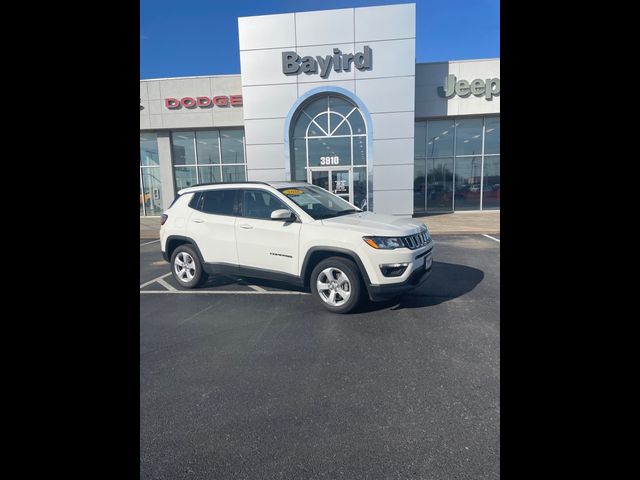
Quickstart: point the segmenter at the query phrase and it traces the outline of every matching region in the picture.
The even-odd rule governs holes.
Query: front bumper
[[[366,285],[369,296],[372,301],[379,301],[389,299],[406,293],[420,286],[430,277],[433,266],[433,243],[431,240],[424,250],[425,251],[418,250],[413,258],[414,267],[408,274],[404,280],[397,282],[388,282],[376,284],[369,283]],[[424,261],[429,258],[429,265],[426,269]],[[423,263],[415,269],[415,263],[419,261]],[[385,280],[389,280],[388,276]]]
[[[367,287],[370,299],[373,301],[380,301],[392,298],[408,292],[420,286],[430,277],[433,268],[432,264],[428,269],[422,268],[417,269],[412,272],[408,279],[401,283],[378,285],[368,285]]]

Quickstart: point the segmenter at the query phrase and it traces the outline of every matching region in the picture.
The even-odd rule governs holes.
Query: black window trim
[[[275,221],[269,218],[267,219],[258,217],[254,217],[245,215],[244,206],[244,192],[252,191],[256,191],[265,193],[269,194],[285,206],[296,218],[296,222],[301,223],[301,220],[298,214],[284,201],[272,192],[266,189],[258,188],[243,188],[240,189],[242,193],[239,198],[239,213],[240,218],[245,218],[257,220]]]
[[[219,188],[203,190],[194,192],[194,196],[189,203],[189,207],[202,213],[208,215],[213,215],[231,217],[239,217],[240,210],[239,199],[242,195],[238,194],[243,190],[236,187],[234,188]],[[233,201],[233,214],[217,213],[207,212],[203,210],[203,205],[204,193],[216,191],[220,191],[223,190],[230,190],[235,191],[235,197]]]

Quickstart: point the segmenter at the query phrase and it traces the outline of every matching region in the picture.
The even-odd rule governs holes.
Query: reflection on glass
[[[346,195],[348,200],[349,192],[350,194],[349,175],[349,171],[333,171],[332,186],[332,193],[339,195]]]
[[[244,163],[244,146],[243,137],[244,133],[242,129],[220,130],[222,157],[222,164],[233,164]]]
[[[442,158],[438,159],[429,159],[426,161],[427,167],[427,212],[447,212],[453,210],[453,158]]]
[[[312,183],[324,189],[329,190],[329,171],[313,171],[312,174]]]
[[[437,157],[452,156],[453,154],[454,138],[454,130],[455,126],[453,120],[438,120],[434,121],[429,121],[427,127],[426,155],[429,157]]]
[[[415,159],[414,164],[414,212],[425,212],[426,192],[426,159]]]
[[[300,139],[293,139],[293,163],[294,167],[292,173],[292,181],[307,181],[306,166],[306,141],[304,138]]]
[[[199,179],[199,183],[218,183],[221,181],[221,177],[220,166],[216,165],[214,166],[210,166],[198,167]]]
[[[147,216],[154,216],[161,215],[163,210],[162,211],[161,187],[159,175],[159,168],[142,168],[143,199]]]
[[[329,107],[331,111],[338,112],[344,116],[346,116],[353,110],[354,106],[352,103],[340,97],[331,96],[329,99]]]
[[[485,155],[492,154],[500,154],[500,117],[485,117],[485,142],[484,151]]]
[[[476,210],[480,209],[481,157],[475,157],[455,158],[455,210]]]
[[[363,210],[367,210],[367,201],[366,197],[367,185],[366,167],[357,167],[352,169],[353,175],[353,201],[354,205]]]
[[[157,138],[157,133],[147,132],[140,132],[140,166],[159,166]]]
[[[197,161],[199,165],[210,164],[216,164],[220,163],[219,140],[217,131],[196,131]]]
[[[195,154],[194,141],[195,136],[194,132],[172,132],[172,139],[173,161],[174,165],[192,165],[196,163],[196,158]]]
[[[143,216],[144,214],[143,206],[144,200],[144,195],[143,190],[141,185],[140,188],[140,216]]]
[[[366,152],[366,148],[367,136],[354,136],[353,139],[353,164],[366,166],[366,158],[367,160]]]
[[[414,157],[426,157],[426,134],[427,136],[426,122],[415,122],[414,147]]]
[[[500,209],[500,155],[491,156],[485,156],[484,165],[483,194],[483,209]]]
[[[362,115],[358,109],[357,109],[347,117],[347,121],[349,121],[351,125],[352,132],[355,136],[355,134],[363,134],[367,133],[365,124],[364,119]]]
[[[456,156],[463,155],[478,155],[482,153],[482,130],[483,118],[474,118],[472,119],[457,119],[456,140]]]
[[[308,156],[309,166],[326,166],[347,165],[351,165],[351,140],[347,137],[324,137],[320,138],[308,138],[308,147],[309,151]]]
[[[196,167],[174,167],[174,174],[176,186],[177,191],[197,184],[196,171]]]
[[[241,182],[246,181],[245,169],[245,165],[223,165],[222,170],[223,182]]]

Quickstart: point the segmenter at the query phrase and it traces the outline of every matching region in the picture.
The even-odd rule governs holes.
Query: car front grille
[[[430,242],[430,238],[425,230],[420,233],[404,237],[402,239],[406,247],[412,250],[422,247],[426,245]]]

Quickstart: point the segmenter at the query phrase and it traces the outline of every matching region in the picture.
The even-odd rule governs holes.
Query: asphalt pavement
[[[435,236],[433,275],[424,286],[396,301],[368,305],[352,315],[335,315],[323,309],[310,295],[276,283],[216,277],[195,294],[182,290],[168,274],[170,266],[161,259],[159,243],[141,239],[140,256],[140,466],[142,479],[321,479],[499,479],[500,369],[500,250],[499,235],[476,235]]]

